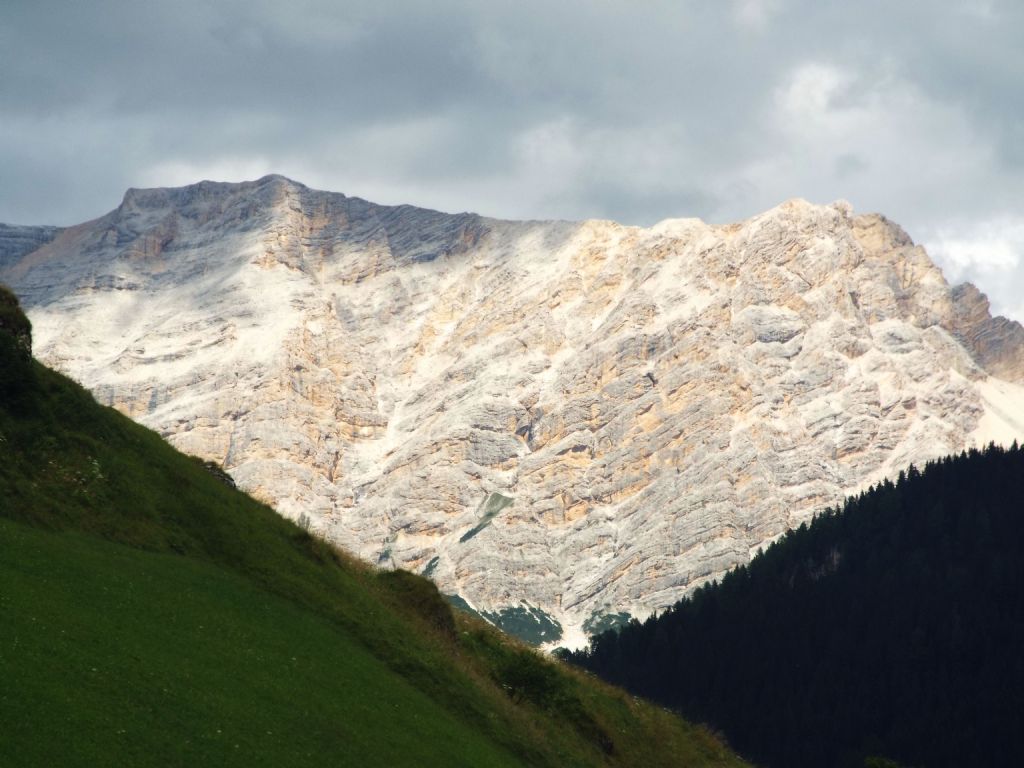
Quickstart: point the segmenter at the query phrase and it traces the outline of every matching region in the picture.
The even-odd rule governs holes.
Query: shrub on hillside
[[[399,603],[409,609],[441,634],[451,639],[455,639],[455,625],[450,606],[438,590],[434,582],[405,570],[380,571],[378,577],[389,593],[395,597]]]
[[[5,286],[0,285],[0,396],[11,397],[21,394],[30,389],[33,382],[31,324],[20,307],[17,297]]]

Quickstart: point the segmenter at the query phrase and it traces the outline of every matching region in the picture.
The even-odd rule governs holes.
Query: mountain
[[[899,227],[879,215],[855,215],[843,202],[819,207],[796,199],[738,225],[712,226],[693,219],[668,220],[646,230],[607,222],[515,222],[371,203],[273,176],[240,184],[205,182],[177,189],[129,190],[119,207],[102,218],[63,230],[50,242],[0,268],[29,310],[41,359],[188,452],[223,465],[242,488],[365,560],[427,574],[453,599],[534,642],[584,643],[584,633],[668,606],[827,506],[905,467],[976,445],[1024,437],[1024,332],[1019,324],[990,316],[985,298],[970,286],[951,288],[928,257]]]
[[[429,581],[403,571],[379,571],[353,560],[234,488],[221,468],[175,452],[159,436],[96,402],[80,387],[30,359],[28,326],[9,293],[0,286],[0,681],[0,764],[7,766],[187,765],[290,766],[622,766],[651,765],[738,766],[743,764],[707,732],[537,654],[475,618],[455,614]]]
[[[1024,569],[1017,545],[1024,533],[1024,449],[1015,446],[967,452],[900,475],[896,483],[887,481],[787,535],[761,555],[658,616],[594,638],[590,652],[573,654],[573,660],[611,680],[721,729],[742,753],[767,766],[861,766],[865,757],[883,755],[913,767],[1024,765],[1024,737],[1018,723],[1024,707]]]
[[[0,223],[0,268],[21,258],[51,241],[61,232],[61,228],[52,226],[13,226]]]

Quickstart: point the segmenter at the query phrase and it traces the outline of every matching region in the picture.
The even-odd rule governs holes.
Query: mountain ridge
[[[570,644],[582,643],[581,626],[624,613],[640,616],[667,605],[841,497],[907,465],[1019,433],[1024,420],[1021,326],[992,319],[980,293],[950,288],[922,248],[882,215],[855,215],[845,202],[822,207],[794,199],[745,222],[714,227],[694,219],[669,219],[647,229],[606,222],[516,222],[402,206],[381,206],[273,176],[242,184],[204,183],[181,188],[133,191],[108,216],[72,229],[0,272],[20,293],[35,324],[42,358],[77,377],[101,399],[158,430],[188,452],[224,463],[240,485],[293,518],[307,513],[314,529],[365,559],[429,572],[443,588],[499,623],[528,615]],[[478,517],[498,497],[514,500],[490,518]]]

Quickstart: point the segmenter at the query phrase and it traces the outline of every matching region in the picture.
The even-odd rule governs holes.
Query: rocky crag
[[[79,379],[100,398],[167,436],[176,447],[223,464],[242,488],[272,503],[286,516],[307,515],[314,530],[371,561],[427,573],[446,591],[503,626],[540,641],[581,642],[581,632],[663,608],[841,497],[910,465],[981,443],[1024,438],[1024,334],[1019,324],[990,316],[986,299],[972,286],[950,287],[930,258],[897,226],[878,215],[855,215],[845,203],[821,206],[793,200],[743,223],[715,227],[693,219],[667,220],[647,230],[608,222],[513,222],[375,204],[272,176],[242,184],[203,183],[179,189],[129,190],[118,209],[0,262],[0,280],[14,286],[33,321],[37,357]]]

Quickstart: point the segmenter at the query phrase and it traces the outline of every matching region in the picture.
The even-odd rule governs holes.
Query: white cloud
[[[139,176],[137,187],[183,186],[202,180],[237,182],[256,179],[275,171],[274,163],[267,158],[249,157],[222,157],[205,162],[182,159],[162,161],[145,168]]]
[[[1019,266],[1024,248],[1024,221],[1003,221],[974,225],[967,232],[941,229],[930,243],[937,257],[941,257],[953,272],[954,278],[970,272],[996,272],[1009,270]]]
[[[759,192],[759,203],[763,208],[788,197],[801,196],[821,203],[840,198],[849,199],[859,210],[879,210],[913,230],[940,211],[969,211],[976,198],[975,185],[983,187],[993,170],[992,147],[977,130],[964,106],[939,101],[913,82],[899,75],[895,67],[882,61],[860,70],[828,61],[801,62],[782,78],[764,116],[766,148],[743,173]]]
[[[857,129],[856,122],[864,117],[865,107],[855,108],[837,104],[837,98],[853,83],[853,76],[835,65],[819,62],[809,62],[799,65],[776,91],[775,98],[779,121],[784,130],[806,137],[815,138],[823,131],[833,134]]]
[[[1024,218],[1003,218],[986,222],[942,227],[924,241],[925,248],[942,268],[950,283],[973,282],[987,294],[996,313],[1024,322]]]
[[[781,0],[736,0],[734,10],[734,17],[741,25],[759,29],[764,27],[781,9]]]
[[[996,0],[961,0],[958,10],[965,15],[986,21],[993,21],[996,17]]]
[[[719,223],[745,218],[797,195],[819,203],[848,198],[859,211],[882,211],[920,241],[939,244],[949,269],[968,274],[1002,306],[1021,305],[1002,291],[1024,272],[1024,261],[1010,267],[1011,246],[978,234],[982,223],[1012,221],[1024,196],[1024,100],[1011,98],[1024,78],[1019,32],[1024,26],[1024,3],[1007,0],[952,0],[922,9],[910,0],[863,0],[852,13],[848,4],[793,0],[621,3],[523,1],[516,3],[299,0],[287,7],[274,0],[182,0],[173,6],[116,0],[52,5],[13,0],[0,13],[0,221],[69,224],[110,210],[128,186],[185,184],[201,178],[240,179],[277,171],[313,186],[376,200],[508,217],[605,217],[644,225],[669,216],[699,216]],[[984,267],[978,242],[999,266]]]

